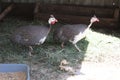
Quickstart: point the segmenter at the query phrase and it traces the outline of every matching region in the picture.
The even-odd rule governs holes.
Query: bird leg
[[[62,48],[64,48],[64,42],[62,42],[61,45]]]
[[[74,44],[75,47],[80,53],[81,51],[76,44]]]
[[[29,56],[33,56],[32,55],[31,53],[33,52],[33,50],[32,46],[29,46]]]

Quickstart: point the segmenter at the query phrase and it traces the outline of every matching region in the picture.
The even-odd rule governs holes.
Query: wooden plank
[[[12,4],[8,6],[0,15],[0,21],[13,9],[14,4]]]
[[[89,21],[91,17],[85,16],[76,16],[72,15],[74,16],[70,15],[62,15],[58,14],[54,16],[59,20],[62,20],[60,22],[70,23],[70,22],[74,24],[81,23],[89,23]],[[41,13],[39,14],[37,14],[37,18],[43,19],[46,20],[50,17],[48,16],[52,14],[43,13],[45,14]],[[112,22],[117,21],[111,18],[99,18],[101,22],[102,19],[102,21],[106,21],[107,19],[108,22]]]
[[[116,8],[114,11],[114,15],[113,16],[115,20],[118,20],[119,14],[119,8]]]
[[[41,9],[38,9],[42,12],[47,13],[62,14],[77,15],[83,16],[81,15],[86,16],[90,16],[94,15],[94,13],[99,16],[102,17],[111,17],[112,19],[114,12],[114,8],[109,8],[101,7],[97,7],[83,6],[78,6],[72,5],[74,6],[70,5],[43,5],[41,4],[39,8]]]
[[[32,19],[34,16],[34,10],[35,4],[31,3],[14,3],[14,10],[13,8],[12,12],[10,12],[7,16],[17,17],[21,18],[25,18]],[[4,3],[0,6],[2,6],[2,11],[9,5],[11,4],[8,3]]]
[[[69,5],[58,4],[60,5],[52,4],[53,5],[48,4],[42,5],[44,4],[40,4],[38,9],[37,10],[37,11],[33,9],[35,9],[35,4],[31,3],[20,3],[22,4],[17,3],[15,6],[14,10],[8,15],[10,15],[20,17],[22,16],[23,17],[31,18],[36,17],[34,18],[39,19],[47,21],[49,17],[50,14],[52,14],[60,21],[58,22],[65,23],[74,24],[83,23],[88,24],[91,17],[95,13],[98,18],[100,18],[100,21],[98,25],[97,23],[98,27],[100,25],[105,26],[109,26],[113,25],[112,26],[116,24],[117,21],[118,23],[119,16],[118,18],[119,14],[119,9],[115,7],[111,6],[113,7],[105,7],[91,6],[87,6],[75,5],[67,4]],[[7,6],[1,5],[5,7],[4,8],[2,7],[3,9]],[[35,13],[33,12],[35,11]]]
[[[89,24],[89,21],[91,17],[95,14],[100,20],[99,24],[95,24],[95,25],[100,26],[112,27],[117,25],[116,22],[117,24],[119,17],[118,19],[119,15],[119,9],[118,9],[115,7],[101,7],[95,6],[97,7],[93,6],[83,6],[77,5],[79,6],[75,5],[40,5],[39,10],[40,11],[36,14],[36,18],[39,19],[47,21],[48,18],[50,14],[56,15],[55,16],[59,21],[61,23],[77,24],[83,23],[84,24]]]
[[[38,1],[35,6],[34,13],[35,16],[38,12],[39,14],[39,9],[40,3]]]
[[[17,2],[22,3],[36,3],[38,1],[43,3],[44,5],[44,3],[53,4],[57,3],[60,4],[69,4],[82,5],[88,5],[101,6],[113,6],[113,4],[114,2],[116,6],[119,6],[119,0],[14,0],[12,1],[19,3]],[[11,2],[11,0],[0,0],[3,2]]]
[[[90,20],[91,17],[82,16],[78,16],[64,15],[54,15],[58,20],[59,23],[74,24],[89,24]],[[102,26],[107,27],[112,27],[110,28],[117,26],[116,21],[114,19],[110,18],[100,18],[99,17],[100,21],[99,23],[95,23],[94,26],[99,27],[104,27]],[[47,14],[43,13],[45,14],[41,13],[39,14],[37,14],[36,17],[38,20],[43,20],[47,22],[48,18],[49,18],[50,14]]]

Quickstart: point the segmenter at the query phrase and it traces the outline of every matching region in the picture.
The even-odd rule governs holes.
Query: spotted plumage
[[[55,29],[53,36],[54,40],[56,41],[60,40],[58,41],[62,42],[61,46],[64,47],[64,43],[68,41],[72,43],[73,45],[74,43],[74,45],[78,51],[81,51],[76,44],[76,43],[82,39],[86,36],[86,32],[88,31],[90,27],[94,22],[99,21],[95,16],[91,18],[90,23],[89,25],[84,24],[80,24],[68,25],[60,26],[60,27]]]
[[[57,18],[56,20],[55,17],[52,15],[51,15],[48,21],[48,24],[49,22],[50,26],[45,26],[35,25],[23,26],[16,29],[14,33],[13,31],[13,34],[11,36],[11,40],[16,43],[23,45],[28,46],[30,50],[29,51],[30,56],[32,51],[33,51],[32,46],[33,45],[38,45],[43,44],[47,37],[50,31],[51,27],[51,25],[56,23],[57,22]]]

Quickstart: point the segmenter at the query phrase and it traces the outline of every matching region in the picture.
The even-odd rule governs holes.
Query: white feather
[[[46,38],[47,37],[43,37],[43,38],[39,40],[39,43],[43,44]]]
[[[87,29],[82,33],[81,31],[77,36],[76,34],[73,41],[70,40],[70,43],[71,41],[74,45],[75,44],[86,36],[86,32],[89,30]]]

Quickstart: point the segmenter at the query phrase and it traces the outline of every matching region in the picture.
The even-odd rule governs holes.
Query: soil
[[[0,80],[26,80],[27,77],[25,72],[0,72]]]
[[[35,65],[32,65],[31,70],[31,80],[120,80],[120,75],[119,77],[120,71],[120,66],[118,65],[109,64],[105,63],[101,63],[89,62],[83,62],[82,65],[81,65],[76,66],[80,68],[75,70],[77,70],[77,73],[74,73],[74,74],[70,72],[62,71],[58,68],[51,66],[46,66],[43,64],[42,63],[38,65],[39,64]],[[81,66],[81,68],[79,67]],[[75,69],[74,67],[73,69]]]

